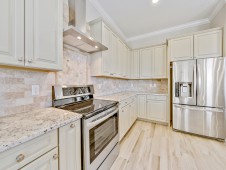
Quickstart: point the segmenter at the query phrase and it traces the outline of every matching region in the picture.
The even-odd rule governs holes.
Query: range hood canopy
[[[86,28],[86,0],[68,0],[69,10],[69,21],[68,26],[64,31],[63,35],[64,35],[63,39],[64,43],[65,44],[76,48],[83,52],[92,53],[93,53],[101,51],[108,50],[108,48],[100,43],[96,41],[91,37],[88,34]]]

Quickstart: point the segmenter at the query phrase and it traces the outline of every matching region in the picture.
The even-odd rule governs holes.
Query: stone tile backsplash
[[[0,68],[0,116],[23,112],[36,109],[48,107],[52,106],[52,86],[56,84],[61,85],[65,84],[68,85],[76,85],[93,84],[95,89],[95,95],[97,96],[110,94],[119,92],[124,91],[148,91],[146,90],[154,91],[167,92],[167,80],[126,80],[110,78],[102,78],[90,77],[89,68],[89,59],[91,56],[79,52],[75,50],[64,49],[63,71],[57,72],[58,73],[27,70],[8,68]],[[40,94],[37,96],[32,96],[32,85],[40,85]]]

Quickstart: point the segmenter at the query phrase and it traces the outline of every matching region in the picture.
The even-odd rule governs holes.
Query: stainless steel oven
[[[119,112],[118,105],[115,106],[110,108],[89,118],[85,119],[83,119],[83,127],[84,155],[83,157],[84,161],[84,169],[88,170],[105,169],[109,169],[112,164],[111,160],[114,161],[118,154],[118,143],[119,139],[118,128],[118,114]],[[111,153],[111,158],[107,156]],[[107,159],[109,160],[104,160]]]

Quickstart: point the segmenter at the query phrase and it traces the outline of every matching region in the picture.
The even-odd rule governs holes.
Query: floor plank
[[[224,143],[213,140],[187,134],[179,132],[175,132],[169,127],[152,123],[140,121],[136,121],[136,122],[131,129],[120,143],[120,153],[118,157],[111,168],[111,170],[226,170],[226,144]]]

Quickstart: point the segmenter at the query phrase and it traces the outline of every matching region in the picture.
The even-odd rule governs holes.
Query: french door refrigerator
[[[226,92],[226,75],[225,70],[226,64],[226,60],[223,56],[218,58],[214,58],[191,60],[182,61],[178,61],[173,63],[173,129],[209,137],[213,138],[222,139],[226,139],[226,113],[225,109],[226,105],[226,98],[225,100]]]

